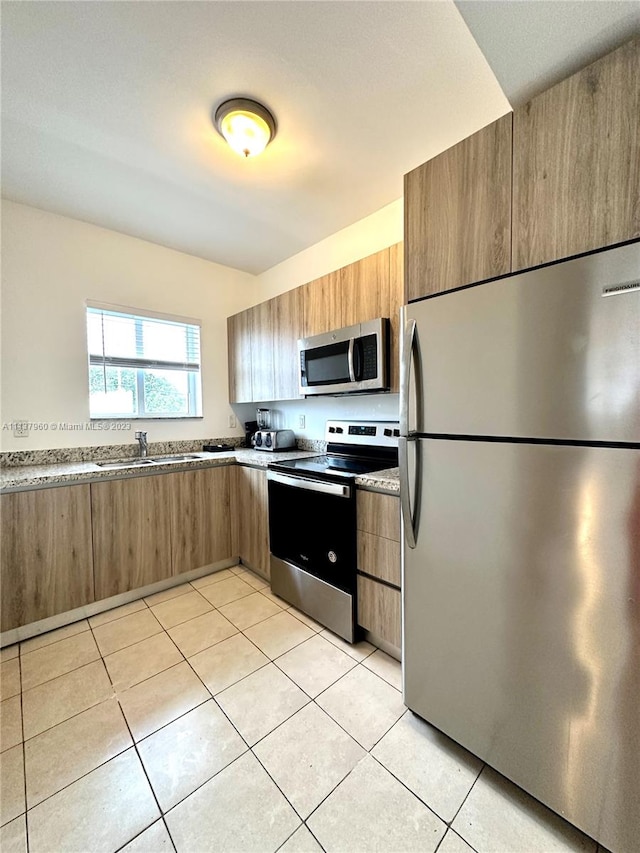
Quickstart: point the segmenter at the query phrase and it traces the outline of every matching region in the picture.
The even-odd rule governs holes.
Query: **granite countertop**
[[[236,448],[229,451],[218,453],[197,452],[199,458],[181,462],[165,463],[159,462],[149,466],[109,469],[90,461],[78,461],[31,465],[7,466],[0,468],[0,491],[7,492],[66,483],[77,483],[126,478],[137,476],[220,466],[237,463],[257,467],[267,467],[268,463],[317,455],[317,451],[299,450],[268,452],[242,448]],[[393,468],[357,477],[355,481],[357,486],[399,493],[399,468]]]
[[[370,489],[382,490],[399,493],[400,485],[399,468],[395,468],[387,469],[360,476],[356,478],[356,485]]]
[[[318,453],[308,450],[298,450],[275,452],[256,451],[251,449],[236,448],[230,451],[217,453],[206,453],[198,450],[199,458],[182,462],[164,463],[160,462],[153,465],[127,468],[106,469],[92,461],[61,462],[49,464],[10,466],[0,468],[0,491],[4,492],[57,484],[89,482],[127,477],[213,467],[237,463],[252,466],[265,467],[271,462],[308,457]]]

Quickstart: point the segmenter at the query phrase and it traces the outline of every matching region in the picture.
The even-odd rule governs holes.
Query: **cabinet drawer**
[[[400,587],[401,583],[401,572],[400,543],[393,540],[362,531],[358,531],[357,540],[357,560],[358,570]]]
[[[392,540],[400,543],[400,499],[394,496],[364,491],[357,491],[357,526],[359,530]]]
[[[379,638],[398,648],[401,648],[401,595],[400,591],[362,576],[358,576],[357,582],[358,594],[358,624]]]

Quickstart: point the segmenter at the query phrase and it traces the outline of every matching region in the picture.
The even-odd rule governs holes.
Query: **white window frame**
[[[198,353],[193,355],[194,361],[179,362],[145,358],[141,352],[137,352],[136,357],[124,358],[89,353],[89,342],[87,338],[88,363],[89,375],[91,367],[122,367],[136,370],[137,395],[137,410],[136,414],[124,413],[90,414],[90,420],[157,420],[202,419],[202,362],[200,345],[201,335],[201,320],[166,314],[123,306],[87,300],[85,304],[85,326],[87,328],[89,313],[105,313],[134,319],[136,327],[136,350],[140,350],[141,330],[137,328],[143,321],[148,319],[178,324],[188,327],[197,327]],[[187,373],[188,383],[188,413],[147,413],[145,407],[144,370],[174,370]]]

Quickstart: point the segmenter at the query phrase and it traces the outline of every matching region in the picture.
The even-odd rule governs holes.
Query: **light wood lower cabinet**
[[[401,586],[401,567],[400,544],[392,540],[358,530],[357,541],[357,552],[358,570],[381,580],[399,587]]]
[[[399,590],[373,580],[362,575],[358,575],[357,581],[358,601],[358,624],[370,632],[376,637],[400,649],[401,645],[401,594]]]
[[[234,554],[239,555],[243,563],[266,578],[270,578],[270,564],[268,514],[268,495],[266,470],[241,466],[234,466],[234,476],[232,510]]]
[[[172,576],[171,539],[171,488],[175,475],[155,475],[91,484],[95,593],[98,600],[142,587]]]
[[[390,539],[400,543],[400,499],[394,495],[358,490],[357,495],[357,526],[360,530]]]
[[[401,590],[400,502],[397,496],[358,490],[357,495],[358,624],[373,634],[375,638],[381,639],[400,649],[401,645]]]
[[[233,555],[231,536],[231,477],[234,469],[231,465],[165,475],[169,482],[171,501],[171,535],[172,575],[178,575],[227,559]]]
[[[45,489],[3,495],[0,499],[2,540],[1,549],[1,580],[2,586],[1,631],[5,631],[61,613],[92,602],[94,598],[90,492],[88,484]]]

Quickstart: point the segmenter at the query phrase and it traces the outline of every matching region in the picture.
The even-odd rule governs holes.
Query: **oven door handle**
[[[268,480],[284,485],[308,491],[318,492],[343,498],[347,498],[351,497],[351,487],[347,485],[314,480],[296,476],[291,476],[270,470],[268,470],[267,475]]]

